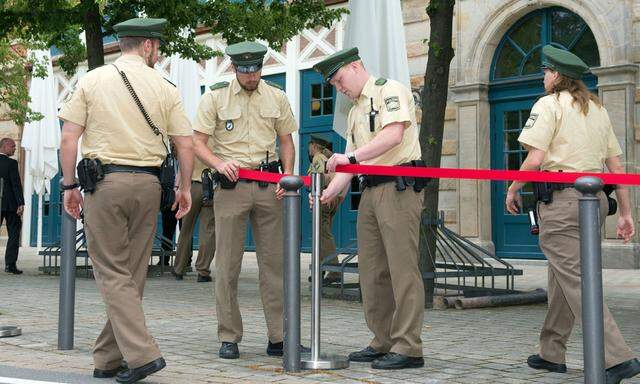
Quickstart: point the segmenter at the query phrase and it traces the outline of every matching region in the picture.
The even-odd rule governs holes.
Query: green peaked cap
[[[344,49],[333,54],[314,65],[313,69],[321,74],[326,82],[330,81],[332,76],[343,66],[349,63],[360,60],[358,48],[354,47],[352,48]]]
[[[230,57],[232,62],[235,66],[237,71],[243,73],[251,73],[260,70],[262,67],[264,57],[267,52],[267,47],[256,42],[246,41],[230,45],[226,48],[225,53]]]
[[[568,51],[554,47],[550,45],[547,45],[542,48],[542,53],[544,54],[544,58],[542,61],[542,66],[558,72],[563,75],[573,79],[580,79],[585,72],[589,69],[588,65],[576,55]]]
[[[164,41],[164,31],[167,24],[167,20],[163,18],[133,18],[117,24],[112,27],[117,34],[118,38],[125,37],[142,37],[158,39]]]

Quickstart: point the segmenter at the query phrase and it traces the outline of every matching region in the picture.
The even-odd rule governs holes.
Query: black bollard
[[[61,246],[60,281],[59,302],[58,337],[58,350],[69,350],[73,349],[74,341],[74,319],[75,297],[76,247],[76,220],[72,217],[62,207],[61,238],[60,236]]]
[[[283,367],[285,372],[299,372],[301,368],[300,346],[301,332],[300,285],[300,199],[299,190],[304,183],[299,176],[286,176],[281,179],[280,184],[286,191],[283,204],[284,211],[283,218],[284,286],[284,342]]]
[[[584,370],[585,384],[604,384],[605,380],[604,353],[603,296],[602,277],[601,239],[600,200],[597,195],[603,188],[603,181],[596,177],[581,177],[575,183],[575,188],[584,195],[579,199],[580,252],[581,276],[582,310]]]

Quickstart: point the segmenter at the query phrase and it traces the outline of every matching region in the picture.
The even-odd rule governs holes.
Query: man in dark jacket
[[[5,272],[15,274],[20,274],[23,272],[16,267],[22,222],[21,218],[24,207],[24,201],[20,176],[17,161],[9,157],[14,155],[16,148],[15,142],[9,138],[3,138],[0,142],[0,180],[1,208],[0,225],[6,220],[8,235],[8,240],[5,255]]]

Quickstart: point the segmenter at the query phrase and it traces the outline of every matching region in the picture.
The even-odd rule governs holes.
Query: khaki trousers
[[[192,242],[196,219],[200,218],[198,231],[199,235],[199,250],[195,265],[198,274],[204,276],[211,275],[210,266],[215,254],[215,219],[212,205],[203,206],[202,199],[202,183],[194,181],[191,182],[191,193],[192,205],[191,209],[182,219],[182,224],[176,252],[176,259],[174,265],[174,271],[180,275],[184,274],[192,255]]]
[[[130,368],[137,368],[162,356],[161,352],[146,326],[142,305],[143,290],[153,243],[159,209],[161,189],[158,178],[152,175],[140,173],[110,173],[98,184],[94,194],[85,194],[85,230],[87,241],[88,252],[92,262],[96,283],[105,303],[108,320],[97,340],[93,352],[95,367],[99,369],[113,369],[119,366],[122,360],[126,360]]]
[[[419,267],[418,241],[423,194],[408,188],[404,191],[397,191],[394,183],[386,183],[378,186],[366,188],[362,194],[358,210],[357,227],[359,271],[366,323],[375,336],[369,346],[380,352],[391,352],[414,357],[423,356],[421,335],[424,312],[424,293],[423,282]]]
[[[321,260],[330,255],[336,253],[336,245],[332,230],[333,219],[337,211],[337,204],[335,201],[328,206],[324,205],[322,207],[320,219],[320,256]],[[328,276],[340,277],[340,272],[330,272]],[[338,264],[339,260],[337,257],[331,261],[331,264]]]
[[[271,184],[262,190],[255,181],[250,183],[239,181],[234,189],[228,190],[216,188],[214,195],[214,204],[217,254],[215,258],[216,276],[215,280],[216,312],[218,320],[218,334],[220,342],[240,342],[243,335],[242,319],[237,298],[238,279],[241,268],[247,224],[247,219],[250,220],[255,241],[259,275],[260,292],[266,320],[269,340],[274,344],[283,341],[283,253],[282,202],[275,198],[275,185]]]
[[[553,202],[549,204],[539,203],[538,207],[540,226],[540,246],[548,261],[548,312],[540,333],[540,355],[543,359],[556,363],[565,363],[566,344],[576,320],[581,322],[581,284],[580,247],[578,217],[578,201],[579,193],[573,187],[553,193]],[[616,323],[605,304],[604,307],[605,366],[608,368],[633,358],[633,353],[625,342]],[[607,210],[607,201],[604,194],[600,192],[600,217],[603,225]]]

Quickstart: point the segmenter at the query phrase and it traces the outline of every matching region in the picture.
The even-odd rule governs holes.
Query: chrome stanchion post
[[[75,297],[76,247],[76,220],[68,214],[63,207],[62,212],[61,235],[61,252],[60,275],[59,308],[58,333],[58,350],[69,350],[73,349],[74,339],[74,319]],[[62,178],[60,183],[62,186]]]
[[[300,299],[300,199],[299,190],[304,183],[299,176],[286,176],[281,179],[280,184],[286,191],[283,204],[283,222],[284,282],[284,343],[283,368],[285,372],[299,372],[301,368],[300,350],[301,328]]]
[[[581,274],[582,309],[583,339],[584,368],[585,384],[603,384],[605,380],[604,350],[603,300],[602,277],[601,242],[600,201],[597,195],[603,188],[603,181],[596,177],[581,177],[575,183],[575,188],[584,195],[579,200],[580,252]]]
[[[333,355],[329,356],[321,355],[321,319],[321,290],[322,278],[320,268],[320,225],[321,205],[320,200],[322,188],[322,174],[318,173],[311,173],[311,196],[313,197],[312,216],[312,269],[311,273],[312,285],[311,302],[312,300],[311,327],[311,354],[303,354],[301,365],[305,369],[342,369],[349,367],[349,362],[347,358],[343,356]]]

